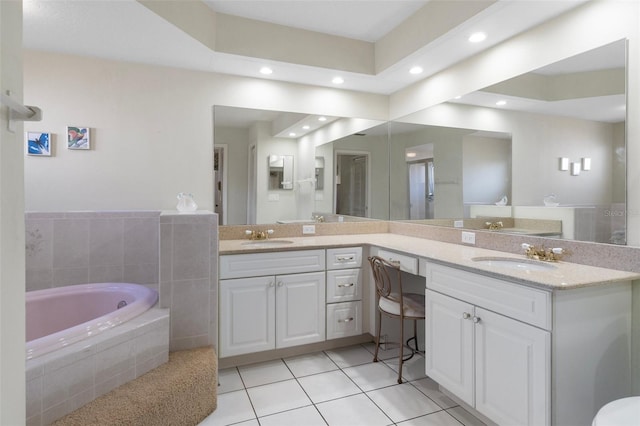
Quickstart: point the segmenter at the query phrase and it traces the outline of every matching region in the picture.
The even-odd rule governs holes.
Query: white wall
[[[25,308],[25,245],[23,175],[23,127],[21,123],[17,124],[13,133],[7,130],[7,108],[2,105],[0,112],[0,301],[0,425],[25,425],[25,326],[24,322]],[[22,101],[22,1],[0,1],[0,86],[4,95],[8,89],[12,92],[11,97],[18,101]]]
[[[387,97],[383,96],[231,76],[39,52],[27,51],[24,55],[25,103],[41,106],[44,113],[43,121],[26,125],[27,130],[48,131],[54,133],[54,152],[51,158],[25,157],[26,209],[32,211],[124,209],[145,209],[166,210],[175,209],[177,192],[192,192],[200,209],[213,210],[213,129],[212,106],[222,105],[385,120],[388,115]],[[92,149],[88,151],[70,151],[65,148],[65,132],[68,124],[92,127]]]
[[[473,136],[469,135],[463,138],[463,197],[464,203],[483,204],[492,204],[505,194],[511,201],[511,140],[495,138]]]

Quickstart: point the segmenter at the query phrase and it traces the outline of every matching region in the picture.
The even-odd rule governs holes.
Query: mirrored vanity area
[[[230,225],[312,222],[320,217],[325,221],[377,219],[498,232],[625,245],[626,241],[626,40],[620,40],[563,60],[389,122],[218,106],[214,107],[214,143],[225,148],[228,174],[221,189],[226,198],[222,223]],[[267,158],[286,154],[292,166],[292,182],[272,184],[273,169],[267,169]]]

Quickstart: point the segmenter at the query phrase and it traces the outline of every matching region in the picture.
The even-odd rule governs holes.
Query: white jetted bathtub
[[[153,307],[158,299],[158,292],[141,285],[125,283],[102,283],[78,285],[26,292],[26,333],[27,424],[48,424],[96,398],[168,361],[169,339],[169,310]]]

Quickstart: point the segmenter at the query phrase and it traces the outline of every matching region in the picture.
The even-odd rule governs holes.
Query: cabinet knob
[[[282,287],[283,286],[283,282],[278,282],[278,287]]]
[[[269,285],[269,287],[274,287],[274,282],[270,282]]]
[[[477,324],[478,323],[481,321],[481,318],[476,316],[473,317],[473,322]]]
[[[463,319],[468,319],[472,316],[469,313],[465,312],[464,311],[462,315]]]

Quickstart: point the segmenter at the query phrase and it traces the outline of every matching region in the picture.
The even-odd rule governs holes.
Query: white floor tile
[[[317,352],[319,353],[308,354],[290,358],[284,360],[287,365],[295,377],[299,377],[336,370],[338,369],[337,365],[323,352]]]
[[[219,370],[218,375],[218,379],[219,385],[217,391],[218,394],[222,394],[225,393],[244,389],[244,386],[236,367],[221,370]]]
[[[458,405],[457,403],[445,395],[439,390],[438,385],[435,381],[428,377],[421,379],[410,383],[427,396],[442,408],[446,409],[454,407]]]
[[[413,419],[403,422],[398,423],[398,426],[461,426],[460,422],[459,422],[453,417],[445,411],[440,411],[435,413]]]
[[[317,408],[330,426],[385,426],[393,423],[364,393],[356,395],[327,402],[318,404]]]
[[[273,361],[238,367],[241,376],[246,388],[292,379],[293,376],[282,359]]]
[[[313,405],[305,407],[271,415],[260,418],[260,426],[326,426],[326,423],[318,411]]]
[[[403,363],[403,367],[402,376],[404,380],[408,381],[412,381],[424,378],[426,377],[425,370],[425,359],[420,355],[416,354],[413,358]],[[399,369],[399,358],[394,358],[385,360],[384,363],[397,372]],[[407,355],[405,352],[405,356]]]
[[[397,384],[398,374],[382,362],[378,362],[354,367],[347,368],[343,370],[364,392],[396,384]]]
[[[465,426],[485,426],[485,424],[477,418],[472,415],[462,407],[458,406],[447,410],[448,413],[454,417]]]
[[[378,355],[378,360],[385,360],[393,358],[397,358],[399,354],[399,345],[395,343],[390,343],[385,345],[383,342],[380,347]],[[370,342],[362,345],[373,355],[375,352],[375,342]]]
[[[341,368],[351,367],[372,362],[373,356],[370,352],[360,345],[326,351],[326,354]]]
[[[376,390],[366,393],[394,422],[399,422],[432,413],[441,410],[441,408],[409,383],[405,383],[401,385],[397,385]]]
[[[314,403],[317,403],[352,395],[362,392],[349,378],[346,374],[341,371],[334,371],[303,377],[298,379],[299,383]]]
[[[250,398],[258,417],[261,417],[313,404],[295,379],[285,381],[246,389]]]
[[[241,390],[218,395],[217,406],[216,410],[204,420],[200,424],[200,426],[222,426],[249,420],[256,419],[256,415],[253,409],[246,391]]]

